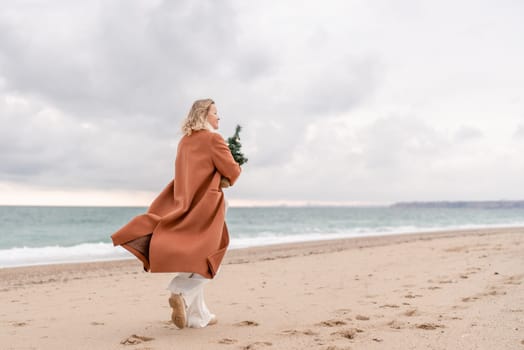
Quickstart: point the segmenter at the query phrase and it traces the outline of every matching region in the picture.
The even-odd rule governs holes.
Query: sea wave
[[[87,262],[98,261],[115,260],[129,258],[129,253],[121,247],[114,247],[111,243],[85,243],[67,247],[55,245],[56,246],[32,247],[18,247],[0,250],[0,268],[36,265],[42,265],[64,263]]]
[[[53,264],[104,261],[128,259],[134,257],[129,252],[120,246],[114,247],[112,243],[100,242],[98,243],[85,243],[72,246],[59,246],[59,245],[39,247],[17,247],[0,250],[0,268]],[[369,234],[364,234],[331,233],[297,234],[292,235],[281,233],[264,233],[253,237],[242,237],[238,238],[232,237],[229,248],[236,249],[259,246],[263,246],[286,243],[294,243],[310,241],[325,240],[350,237],[355,236],[364,236]],[[380,232],[376,234],[385,234]]]
[[[39,265],[117,260],[127,259],[133,257],[130,253],[121,247],[115,247],[110,243],[100,242],[98,243],[84,243],[72,246],[62,246],[58,245],[39,247],[16,247],[0,250],[0,268]],[[377,236],[396,234],[404,234],[418,232],[422,233],[449,230],[476,229],[494,227],[524,227],[524,223],[511,225],[466,225],[442,227],[417,227],[413,226],[391,227],[384,227],[372,229],[366,228],[357,228],[343,232],[323,232],[296,234],[268,232],[261,232],[254,236],[249,237],[244,235],[234,236],[231,239],[230,249],[236,249],[287,243],[294,243],[356,237]]]
[[[442,226],[423,227],[417,226],[387,226],[370,228],[366,227],[341,230],[336,230],[333,232],[321,232],[298,234],[293,234],[269,232],[262,232],[253,237],[240,237],[232,239],[231,248],[244,248],[258,246],[263,246],[276,244],[293,243],[349,238],[379,236],[419,233],[426,233],[446,231],[497,228],[524,227],[524,222],[520,223],[502,225],[498,224],[490,225],[482,225],[470,224],[464,225]]]

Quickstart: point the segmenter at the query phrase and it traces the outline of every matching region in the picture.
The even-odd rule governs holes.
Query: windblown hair
[[[194,102],[187,116],[184,120],[182,124],[182,133],[188,136],[192,134],[192,132],[199,130],[210,129],[210,125],[207,121],[207,116],[210,106],[215,102],[211,99],[202,99]]]

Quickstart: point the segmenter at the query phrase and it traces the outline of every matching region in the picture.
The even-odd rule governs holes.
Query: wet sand
[[[229,251],[218,277],[205,288],[208,307],[218,316],[219,324],[202,329],[176,329],[170,320],[167,285],[173,275],[144,273],[139,262],[133,259],[121,261],[0,269],[0,348],[7,349],[320,349],[328,350],[357,349],[524,349],[524,228],[508,228],[400,235],[291,244]]]

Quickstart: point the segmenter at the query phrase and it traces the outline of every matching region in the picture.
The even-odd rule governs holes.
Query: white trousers
[[[200,328],[207,326],[208,324],[215,315],[210,312],[205,303],[203,290],[206,283],[208,283],[210,280],[196,273],[178,273],[169,284],[167,289],[171,291],[174,294],[181,294],[185,302],[187,319],[187,327]]]
[[[207,326],[211,319],[215,318],[216,316],[210,312],[205,303],[203,290],[205,285],[211,280],[196,273],[178,273],[170,282],[167,289],[171,291],[174,294],[181,294],[185,302],[187,319],[187,327],[200,328]],[[225,211],[227,214],[228,203],[225,198]]]

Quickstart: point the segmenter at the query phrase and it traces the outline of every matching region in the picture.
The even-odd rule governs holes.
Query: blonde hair
[[[188,136],[191,135],[193,131],[209,129],[211,127],[207,121],[207,116],[210,106],[214,104],[214,101],[211,99],[202,99],[194,102],[187,116],[184,120],[182,124],[182,133]]]

